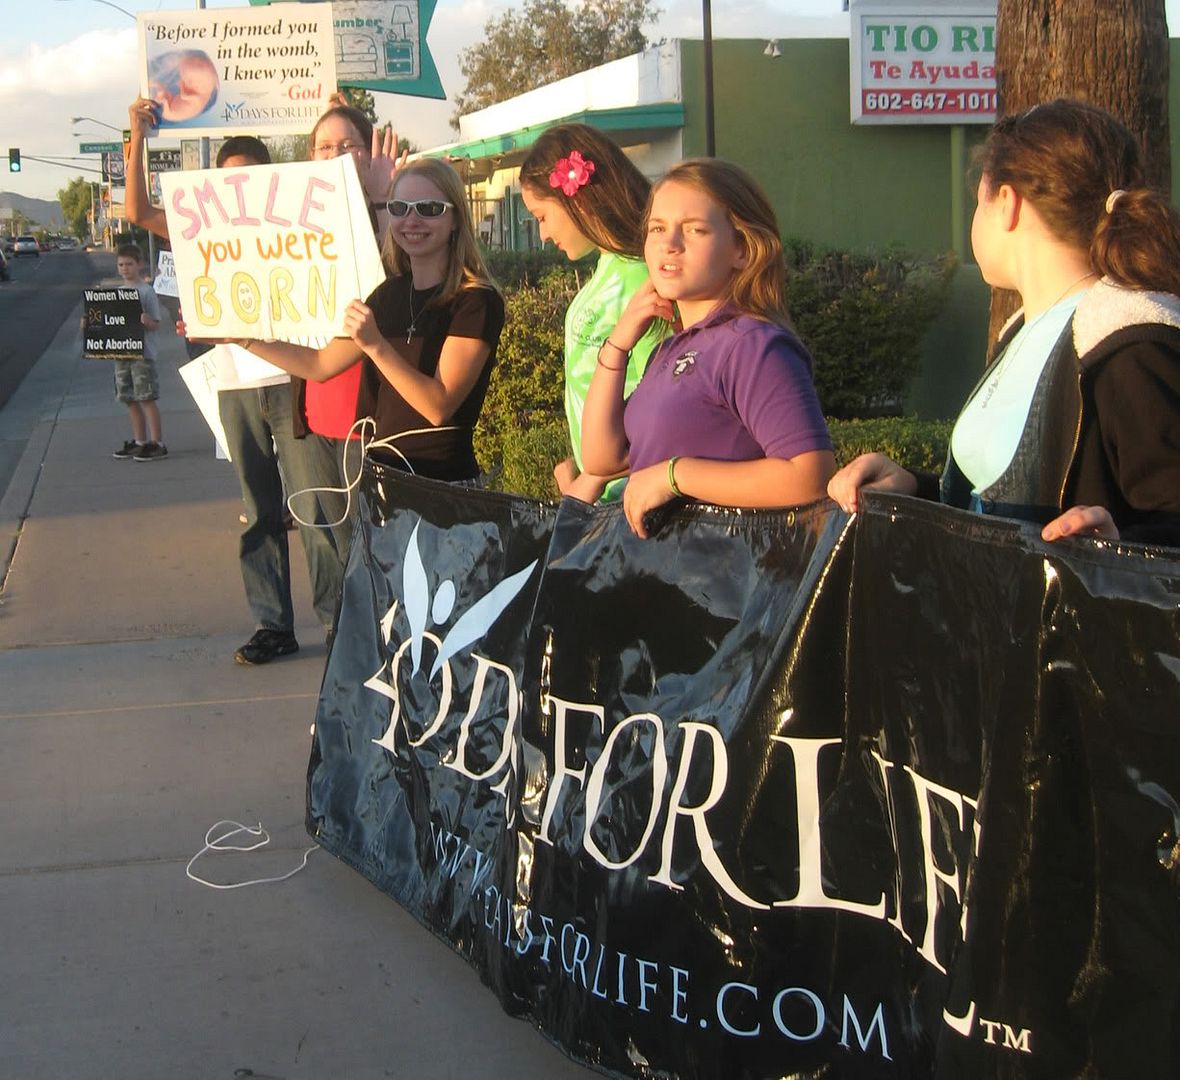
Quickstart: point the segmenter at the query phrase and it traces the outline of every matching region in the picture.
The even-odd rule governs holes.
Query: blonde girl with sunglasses
[[[243,347],[292,374],[311,381],[323,381],[361,364],[358,416],[373,418],[378,447],[372,451],[374,458],[423,476],[446,481],[471,480],[480,474],[471,439],[484,400],[504,319],[504,302],[483,263],[460,177],[448,163],[437,159],[417,159],[397,169],[387,206],[390,224],[383,237],[383,253],[391,275],[366,300],[352,300],[345,314],[346,337],[334,338],[319,350],[280,342],[242,341]]]

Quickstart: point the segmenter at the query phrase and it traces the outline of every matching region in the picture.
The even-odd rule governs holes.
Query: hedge
[[[945,456],[949,424],[878,414],[894,412],[916,369],[922,336],[941,306],[954,265],[951,259],[922,260],[896,253],[865,255],[822,251],[804,243],[788,243],[789,295],[793,319],[815,362],[816,383],[841,463],[866,450],[882,450],[909,467],[938,470]],[[593,260],[574,265],[547,251],[527,253],[489,253],[489,268],[505,288],[506,322],[498,350],[498,360],[475,436],[476,454],[502,489],[544,498],[557,497],[551,473],[554,463],[570,454],[564,415],[562,362],[565,310],[593,266]]]
[[[797,330],[813,357],[816,388],[827,415],[848,418],[899,414],[903,397],[920,364],[922,341],[931,322],[942,308],[957,263],[952,255],[925,260],[898,252],[863,254],[822,250],[801,242],[787,243],[789,308]]]
[[[843,465],[861,453],[877,451],[886,454],[907,468],[940,473],[945,461],[952,420],[920,420],[906,416],[855,420],[828,419],[838,465]],[[522,431],[508,444],[493,483],[496,489],[542,499],[556,499],[558,494],[552,474],[553,465],[569,454],[568,432],[563,419],[541,423]]]

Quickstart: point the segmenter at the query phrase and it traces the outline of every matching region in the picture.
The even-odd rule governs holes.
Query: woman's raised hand
[[[1119,539],[1120,533],[1108,510],[1101,506],[1085,506],[1079,505],[1071,508],[1045,525],[1041,532],[1042,539],[1050,542],[1073,536],[1084,536],[1112,540]]]
[[[129,126],[133,132],[145,138],[156,126],[156,115],[157,103],[150,99],[143,97],[138,97],[128,108]]]
[[[881,453],[862,454],[838,471],[829,481],[827,489],[828,495],[848,513],[855,513],[858,508],[860,490],[877,490],[912,495],[917,491],[917,477]]]
[[[363,180],[368,199],[372,202],[383,203],[389,198],[396,172],[406,163],[408,156],[408,148],[397,154],[398,138],[390,123],[381,128],[373,127],[370,161]]]

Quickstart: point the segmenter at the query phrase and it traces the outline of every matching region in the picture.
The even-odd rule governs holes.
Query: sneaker
[[[139,462],[159,460],[167,456],[168,451],[165,444],[150,441],[138,447],[133,455],[135,461]]]
[[[133,440],[129,440],[124,442],[121,448],[113,452],[112,457],[117,460],[129,460],[133,458],[140,449],[142,445]]]
[[[234,654],[235,661],[240,664],[250,666],[268,663],[275,659],[298,651],[299,646],[294,634],[288,631],[273,630],[264,628],[256,631],[248,642],[239,648]]]

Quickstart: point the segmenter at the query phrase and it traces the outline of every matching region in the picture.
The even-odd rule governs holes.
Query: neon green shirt
[[[571,438],[572,454],[578,470],[582,472],[581,431],[582,413],[589,386],[595,370],[599,350],[617,323],[627,303],[636,290],[649,279],[646,264],[641,260],[602,251],[593,275],[576,295],[567,310],[565,321],[565,409]],[[649,329],[631,352],[625,382],[625,395],[629,396],[639,382],[651,353],[664,335],[663,325],[656,323]],[[622,486],[622,480],[610,483],[602,496],[604,500],[615,498]]]

